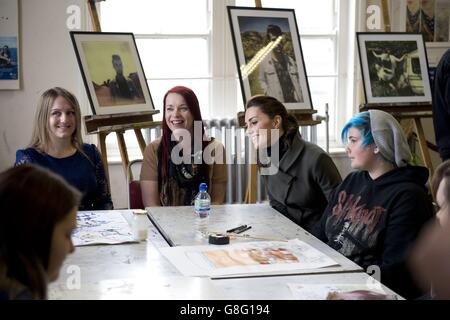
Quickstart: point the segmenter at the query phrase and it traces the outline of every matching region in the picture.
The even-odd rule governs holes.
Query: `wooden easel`
[[[126,177],[129,163],[129,159],[124,136],[125,131],[128,130],[133,129],[135,133],[142,155],[146,147],[146,143],[142,134],[141,129],[146,128],[158,127],[162,123],[159,121],[153,121],[153,114],[160,113],[157,109],[155,111],[112,115],[98,115],[85,116],[84,118],[87,134],[98,134],[99,143],[99,147],[105,170],[105,174],[109,179],[109,172],[107,158],[106,138],[108,134],[113,132],[116,133],[119,149],[122,161],[122,166]]]
[[[84,117],[87,134],[98,134],[99,147],[107,179],[109,184],[109,171],[107,159],[106,137],[110,133],[116,133],[120,153],[122,161],[123,170],[126,178],[129,163],[129,159],[124,136],[125,130],[133,129],[135,133],[141,152],[143,155],[146,145],[141,129],[146,128],[158,127],[162,122],[153,121],[153,115],[159,113],[159,110],[151,110],[153,111],[142,112],[126,113],[107,115],[92,115]],[[87,0],[93,26],[94,32],[101,32],[101,28],[95,3],[104,0]]]
[[[360,111],[366,111],[372,109],[376,109],[385,111],[393,115],[399,122],[403,119],[410,119],[413,121],[418,140],[419,147],[424,164],[429,169],[430,175],[430,179],[433,175],[434,171],[429,151],[429,149],[434,149],[432,144],[426,140],[425,135],[421,121],[422,118],[432,118],[432,107],[431,103],[419,103],[417,104],[364,104],[360,105]]]

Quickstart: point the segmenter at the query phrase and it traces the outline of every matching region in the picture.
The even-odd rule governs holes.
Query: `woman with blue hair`
[[[405,260],[410,247],[424,224],[433,214],[432,204],[425,185],[428,179],[428,170],[423,167],[409,165],[412,156],[401,127],[394,117],[385,112],[376,110],[356,114],[342,129],[342,138],[346,144],[346,152],[351,161],[351,167],[356,170],[348,175],[334,191],[320,221],[316,227],[315,235],[330,246],[365,269],[370,266],[378,266],[380,270],[381,282],[406,298],[413,298],[419,296],[420,292],[415,286],[405,265]]]

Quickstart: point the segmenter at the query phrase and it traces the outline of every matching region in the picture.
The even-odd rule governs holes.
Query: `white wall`
[[[0,91],[0,171],[12,165],[15,159],[15,151],[20,148],[24,148],[30,141],[34,119],[35,107],[40,94],[47,89],[56,86],[64,87],[74,93],[79,98],[84,114],[87,109],[86,98],[82,81],[66,23],[69,16],[66,11],[70,5],[79,5],[83,17],[86,1],[80,0],[19,0],[20,14],[19,20],[21,55],[21,90]],[[86,24],[83,18],[81,26]]]

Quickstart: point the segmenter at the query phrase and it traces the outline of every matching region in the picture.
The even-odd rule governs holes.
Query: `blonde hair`
[[[82,146],[83,144],[81,132],[81,113],[78,101],[74,95],[66,89],[59,87],[54,87],[44,92],[41,96],[38,103],[35,118],[33,134],[29,146],[43,153],[47,152],[50,143],[49,128],[49,116],[55,99],[60,96],[66,99],[69,104],[73,107],[75,114],[76,127],[72,135],[71,142],[74,147],[83,154]]]

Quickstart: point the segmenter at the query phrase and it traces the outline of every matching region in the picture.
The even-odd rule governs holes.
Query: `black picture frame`
[[[424,39],[422,34],[401,32],[390,33],[376,32],[357,32],[358,49],[364,90],[367,103],[372,104],[394,104],[405,105],[431,102],[432,96],[428,70],[428,62]]]
[[[259,94],[269,95],[275,97],[285,105],[288,110],[313,110],[309,86],[294,9],[262,8],[227,6],[236,61],[244,104],[252,96]],[[277,61],[276,56],[281,57]]]
[[[94,115],[118,114],[151,111],[155,111],[154,106],[134,37],[132,33],[91,32],[79,31],[71,31],[70,35],[91,107]]]

